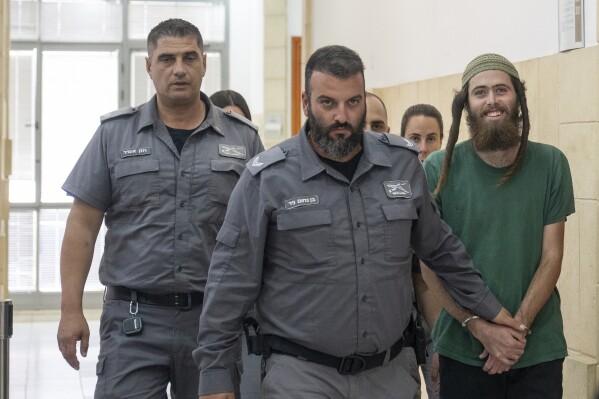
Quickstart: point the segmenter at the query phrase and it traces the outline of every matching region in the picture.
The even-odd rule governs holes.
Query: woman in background
[[[418,146],[419,152],[418,156],[421,162],[433,152],[441,148],[443,136],[443,123],[441,114],[435,107],[429,104],[416,104],[408,108],[402,117],[400,135],[412,141]],[[426,332],[427,350],[427,362],[421,366],[429,399],[438,399],[438,379],[433,380],[432,375],[437,375],[438,357],[433,358],[434,348],[430,333],[430,325],[432,328],[432,320],[436,320],[441,310],[441,306],[427,286],[422,277],[419,261],[414,255],[412,273],[419,309],[425,317],[424,327]],[[417,317],[421,319],[419,313]]]
[[[261,398],[261,390],[260,386],[261,380],[260,374],[261,360],[260,356],[248,354],[245,336],[242,336],[242,358],[244,371],[241,377],[240,391],[242,399],[257,399]],[[223,109],[226,111],[230,111],[242,116],[251,121],[251,114],[248,106],[242,95],[232,90],[221,90],[211,95],[210,100],[214,105]],[[251,309],[248,315],[251,316],[253,312]]]
[[[232,90],[221,90],[211,95],[210,98],[213,104],[225,110],[229,110],[243,116],[247,119],[251,121],[251,114],[248,106],[244,98],[239,93]]]

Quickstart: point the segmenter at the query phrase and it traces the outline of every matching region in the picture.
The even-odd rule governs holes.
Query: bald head
[[[387,133],[391,130],[388,124],[388,120],[386,108],[382,100],[373,93],[367,92],[366,95],[366,106],[367,104],[366,121],[365,130],[369,130],[382,133]]]

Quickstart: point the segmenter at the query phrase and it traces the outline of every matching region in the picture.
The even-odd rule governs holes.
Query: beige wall
[[[599,45],[517,63],[516,66],[527,86],[527,96],[531,119],[531,140],[552,144],[562,150],[568,158],[573,178],[576,206],[576,213],[567,219],[565,251],[561,276],[558,285],[561,295],[565,329],[570,354],[564,365],[564,398],[569,399],[595,398],[594,394],[599,387],[599,370],[597,366],[599,339],[599,309],[598,305],[599,289],[598,281],[599,225]],[[391,129],[395,132],[399,131],[401,117],[407,106],[418,103],[432,103],[442,112],[446,135],[451,122],[450,107],[454,91],[460,86],[460,74],[373,90],[385,100],[389,112]],[[461,123],[460,140],[468,137]]]
[[[8,294],[8,215],[9,211],[8,194],[8,177],[10,173],[11,161],[10,155],[12,148],[8,139],[8,93],[9,89],[8,84],[9,50],[9,32],[10,26],[8,22],[9,16],[9,0],[1,0],[0,5],[0,113],[0,299],[5,299]]]

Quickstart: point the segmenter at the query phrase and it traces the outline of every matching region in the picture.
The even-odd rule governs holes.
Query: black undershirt
[[[199,126],[191,130],[184,129],[179,129],[173,128],[166,126],[173,141],[177,149],[179,154],[181,154],[182,149],[184,145],[187,140],[191,135]],[[206,109],[206,117],[209,110],[209,105],[203,99]]]
[[[360,160],[363,151],[361,149],[353,158],[348,161],[344,162],[340,162],[325,158],[319,155],[320,159],[338,171],[342,174],[351,182],[356,170]]]
[[[186,141],[190,136],[197,128],[191,129],[190,130],[184,129],[180,129],[172,128],[167,126],[170,135],[180,155],[184,145]]]

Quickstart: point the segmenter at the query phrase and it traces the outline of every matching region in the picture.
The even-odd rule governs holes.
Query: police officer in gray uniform
[[[106,287],[100,330],[100,351],[97,367],[96,398],[167,398],[167,386],[170,382],[172,396],[178,398],[197,398],[198,374],[191,352],[197,345],[198,322],[202,308],[203,292],[216,235],[223,221],[229,197],[248,160],[263,149],[256,127],[244,118],[215,107],[200,89],[206,66],[201,34],[194,25],[178,18],[159,23],[148,35],[147,69],[156,89],[156,95],[148,102],[136,108],[128,108],[102,117],[100,126],[62,187],[74,200],[67,223],[61,256],[62,301],[58,340],[59,349],[72,368],[79,369],[75,342],[81,341],[80,355],[86,356],[89,339],[89,328],[82,311],[82,293],[92,260],[94,244],[103,219],[107,228],[105,249],[99,273],[100,280]]]
[[[408,324],[412,308],[411,249],[437,272],[458,303],[484,318],[513,326],[517,324],[483,283],[461,243],[439,217],[428,190],[416,145],[398,136],[364,132],[365,98],[363,64],[356,52],[341,46],[328,46],[315,51],[306,65],[306,90],[302,96],[304,112],[309,119],[298,135],[250,160],[232,195],[223,225],[218,235],[206,286],[204,308],[200,321],[199,345],[193,356],[200,368],[200,398],[233,398],[236,340],[242,318],[250,307],[256,302],[264,355],[262,393],[265,398],[417,398],[419,393],[413,350],[403,350],[403,333]],[[515,347],[503,356],[515,356],[523,348]]]

